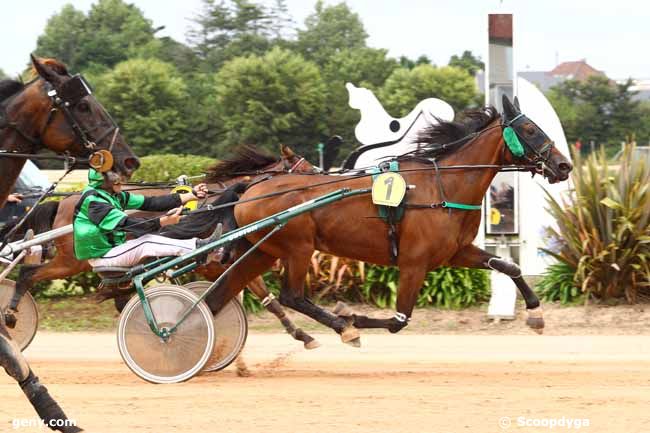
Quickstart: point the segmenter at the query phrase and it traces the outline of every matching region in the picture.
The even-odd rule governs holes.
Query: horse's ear
[[[521,110],[518,97],[516,95],[514,98],[514,105],[517,110],[518,111],[520,112]]]
[[[39,76],[56,87],[63,82],[63,77],[60,75],[52,68],[43,62],[42,62],[32,54],[30,54],[31,60],[34,67]]]
[[[518,112],[517,108],[512,104],[510,100],[505,93],[502,96],[502,104],[504,111],[505,122],[506,121],[508,121],[512,119],[517,116]]]
[[[285,158],[287,159],[295,156],[295,154],[291,148],[290,147],[283,144],[280,145],[281,151],[281,155]]]

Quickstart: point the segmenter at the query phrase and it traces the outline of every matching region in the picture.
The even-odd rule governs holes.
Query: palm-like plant
[[[550,211],[557,221],[557,227],[548,229],[549,237],[559,243],[559,248],[554,250],[543,250],[575,269],[574,282],[584,293],[604,297],[625,295],[629,302],[636,302],[638,288],[650,285],[650,226],[650,168],[644,159],[634,157],[634,146],[626,146],[617,166],[609,166],[604,149],[594,153],[583,162],[578,155],[574,155],[576,169],[571,173],[575,190],[559,202],[549,195],[547,199]]]

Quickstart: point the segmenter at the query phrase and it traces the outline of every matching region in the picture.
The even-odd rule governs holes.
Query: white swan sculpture
[[[375,165],[383,159],[408,152],[416,148],[415,137],[424,128],[438,123],[438,119],[451,122],[454,118],[454,110],[448,103],[436,98],[428,98],[418,103],[411,113],[400,119],[395,118],[389,115],[371,90],[346,83],[346,87],[349,94],[349,106],[361,111],[361,119],[355,129],[355,135],[358,141],[363,144],[349,158],[345,165],[346,167],[361,168]]]

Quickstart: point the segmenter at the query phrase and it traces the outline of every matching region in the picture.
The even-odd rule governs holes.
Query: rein
[[[0,239],[0,250],[2,250],[7,244],[13,235],[17,232],[27,219],[35,210],[38,205],[46,198],[52,194],[58,185],[74,168],[72,165],[67,170],[40,195],[33,206],[22,217],[5,235],[1,241]]]
[[[58,160],[67,162],[70,165],[74,165],[77,163],[86,163],[89,161],[88,158],[78,158],[67,154],[61,155],[41,155],[26,153],[21,153],[10,151],[0,150],[0,158],[14,158],[21,159],[44,160]]]

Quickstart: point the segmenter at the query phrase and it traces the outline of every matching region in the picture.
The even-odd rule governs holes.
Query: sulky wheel
[[[218,314],[214,316],[214,323],[216,336],[214,350],[212,355],[203,370],[206,371],[218,371],[224,369],[234,361],[243,348],[247,339],[248,327],[247,318],[244,310],[240,302],[236,299],[232,299],[228,304],[224,306]],[[186,284],[183,287],[193,291],[199,297],[212,283],[205,281],[198,281]]]
[[[201,371],[208,361],[214,349],[215,335],[211,312],[204,301],[197,305],[181,325],[166,340],[153,333],[145,317],[143,308],[138,295],[131,298],[122,311],[118,327],[118,345],[121,356],[129,368],[142,379],[154,383],[175,383],[188,380]],[[165,327],[169,329],[175,325],[198,298],[194,293],[182,287],[169,284],[163,284],[144,290],[148,299],[159,329]]]
[[[16,318],[16,326],[13,328],[7,328],[11,337],[22,350],[26,349],[32,341],[38,329],[38,311],[36,303],[34,299],[30,293],[26,293],[22,298],[18,305],[18,311],[14,314]],[[15,281],[4,279],[6,280],[0,281],[0,310],[5,311],[8,306],[15,291]]]

